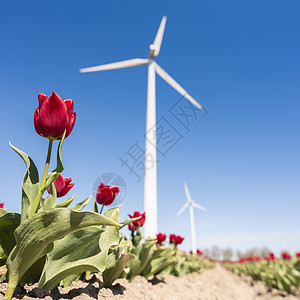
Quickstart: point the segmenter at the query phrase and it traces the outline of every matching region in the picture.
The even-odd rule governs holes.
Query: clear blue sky
[[[121,163],[120,159],[136,141],[144,148],[143,136],[145,129],[147,68],[143,67],[86,74],[79,74],[79,68],[131,58],[148,56],[148,47],[153,41],[162,16],[168,16],[164,40],[157,62],[198,100],[209,111],[206,116],[199,112],[197,120],[191,120],[189,132],[170,113],[170,109],[181,97],[161,79],[157,77],[157,119],[167,120],[182,137],[165,156],[159,156],[158,171],[159,231],[166,233],[176,233],[187,237],[181,248],[190,249],[189,222],[188,211],[176,219],[175,214],[185,202],[183,182],[187,182],[194,200],[207,208],[207,212],[195,212],[199,248],[215,245],[244,249],[254,246],[267,246],[276,251],[282,249],[299,250],[300,222],[299,214],[300,206],[300,157],[299,119],[300,103],[300,21],[299,17],[300,3],[295,0],[233,1],[104,1],[52,1],[0,2],[1,61],[0,76],[1,103],[0,178],[1,182],[0,199],[9,211],[20,211],[21,182],[25,169],[22,161],[9,147],[8,140],[30,155],[42,172],[48,142],[36,134],[33,125],[33,115],[39,92],[49,94],[54,90],[64,98],[74,98],[77,120],[73,131],[63,146],[64,176],[73,178],[75,186],[69,194],[76,194],[77,203],[91,194],[96,178],[107,172],[117,173],[126,180],[127,190],[121,213],[123,219],[135,210],[142,210],[143,186]]]

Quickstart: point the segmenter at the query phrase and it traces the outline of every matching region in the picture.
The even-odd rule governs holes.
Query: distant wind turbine
[[[162,78],[178,92],[198,108],[202,110],[202,106],[167,73],[154,61],[160,50],[164,33],[167,18],[165,15],[162,19],[153,44],[150,45],[149,58],[144,59],[138,58],[86,68],[80,69],[81,73],[110,70],[146,65],[148,65],[147,107],[146,126],[146,134],[152,131],[151,139],[146,137],[145,142],[145,153],[151,157],[151,160],[145,156],[144,173],[144,210],[146,213],[146,220],[143,229],[143,234],[145,238],[150,237],[154,237],[157,232],[157,166],[156,143],[156,73]]]
[[[200,205],[195,203],[194,200],[192,200],[188,187],[186,183],[184,183],[184,187],[187,200],[188,200],[180,210],[178,211],[177,216],[181,215],[188,206],[189,208],[190,216],[190,220],[192,248],[193,253],[195,254],[197,253],[196,238],[195,230],[194,213],[193,209],[194,207],[203,211],[207,211],[205,210],[207,209]]]

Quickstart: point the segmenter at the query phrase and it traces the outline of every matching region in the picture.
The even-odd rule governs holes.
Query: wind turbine
[[[150,45],[149,57],[144,59],[138,58],[86,68],[80,69],[80,73],[84,73],[125,68],[146,65],[148,65],[147,103],[146,128],[146,134],[150,132],[152,133],[151,138],[146,136],[145,141],[145,152],[151,159],[147,158],[145,154],[144,175],[144,210],[146,213],[146,220],[143,229],[143,234],[145,238],[150,237],[154,237],[157,232],[157,166],[156,143],[156,73],[162,78],[178,92],[198,108],[202,109],[201,105],[185,90],[167,73],[154,61],[160,51],[167,18],[165,15],[162,19],[153,44]]]
[[[194,215],[194,211],[193,209],[194,207],[203,211],[207,211],[205,210],[207,209],[200,205],[195,203],[194,200],[192,200],[188,187],[186,183],[184,183],[184,187],[186,196],[188,201],[186,202],[182,208],[178,211],[177,216],[181,215],[188,206],[189,208],[190,216],[190,220],[192,248],[193,253],[196,254],[197,252],[196,239],[195,228]]]

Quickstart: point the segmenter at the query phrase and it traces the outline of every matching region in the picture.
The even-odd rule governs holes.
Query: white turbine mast
[[[186,183],[184,183],[184,187],[187,200],[188,200],[180,210],[178,211],[177,216],[181,215],[185,210],[188,206],[189,207],[190,217],[190,225],[191,235],[192,247],[192,251],[195,255],[197,251],[196,238],[195,228],[194,215],[194,207],[203,211],[206,211],[206,208],[194,202],[194,200],[192,200],[188,187]]]
[[[201,105],[185,90],[167,73],[154,61],[160,50],[164,33],[167,18],[165,15],[162,19],[153,44],[150,45],[149,58],[144,59],[138,58],[107,64],[86,68],[80,69],[80,73],[84,73],[125,68],[146,65],[148,65],[147,105],[146,120],[146,133],[151,132],[151,137],[146,135],[145,144],[145,153],[152,158],[150,159],[145,156],[144,175],[144,210],[146,213],[146,220],[143,229],[143,235],[145,238],[150,237],[155,237],[157,230],[157,166],[156,143],[156,73],[170,85],[180,94],[192,103],[199,109],[203,109]]]

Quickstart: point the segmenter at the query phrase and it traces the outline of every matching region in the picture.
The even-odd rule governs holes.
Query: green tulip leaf
[[[50,290],[54,288],[59,282],[72,275],[80,274],[86,271],[99,272],[105,269],[108,249],[105,251],[101,251],[99,244],[99,238],[104,231],[98,227],[88,227],[69,234],[62,239],[58,240],[54,243],[54,249],[47,256],[47,260],[38,286],[43,289]]]
[[[148,263],[143,272],[143,276],[147,278],[152,275],[156,275],[162,272],[170,266],[174,264],[177,258],[176,257],[176,250],[173,249],[169,247],[161,246],[155,249],[150,261]]]
[[[102,215],[92,212],[85,212],[75,211],[69,208],[57,208],[49,211],[43,211],[35,214],[23,222],[15,231],[16,245],[8,257],[7,262],[7,267],[9,271],[9,280],[6,296],[11,299],[14,290],[19,280],[30,267],[39,259],[53,249],[53,242],[64,237],[68,234],[87,227],[100,225],[121,227],[121,225],[114,221]]]
[[[7,213],[8,212],[4,209],[0,208],[0,216],[1,216]]]
[[[156,241],[154,240],[146,240],[143,244],[139,244],[138,246],[133,248],[133,253],[135,256],[135,258],[129,265],[130,270],[128,274],[127,273],[127,278],[131,280],[137,275],[141,275],[144,269],[150,260],[155,246]]]
[[[79,203],[74,205],[73,208],[73,210],[76,210],[81,211],[89,202],[91,198],[91,196],[88,197],[88,198]]]
[[[45,255],[40,258],[32,265],[30,267],[24,274],[20,280],[21,283],[34,283],[38,282],[41,276],[46,260],[46,255]],[[49,249],[52,249],[53,247],[53,243],[51,243],[49,247]]]
[[[29,213],[38,193],[39,189],[39,174],[37,168],[32,160],[27,154],[15,147],[10,143],[9,142],[10,147],[22,158],[27,168],[25,174],[23,178],[22,187],[22,201],[21,218],[21,222],[22,222],[28,218]]]
[[[60,286],[63,287],[67,287],[71,285],[73,281],[77,280],[77,279],[81,276],[77,274],[73,274],[71,275],[70,275],[66,277],[60,282]]]
[[[56,205],[55,208],[66,208],[71,204],[75,197],[75,195],[72,197],[67,199],[63,202]]]
[[[124,247],[121,245],[115,249],[114,252],[109,255],[105,271],[102,274],[104,287],[107,287],[111,285],[120,275],[128,264],[135,259],[135,255],[128,253],[126,253]]]
[[[0,266],[1,266],[5,265],[7,257],[6,253],[5,252],[1,246],[0,247]]]
[[[53,251],[47,255],[47,259],[42,276],[39,282],[39,287],[48,290],[50,290],[56,286],[61,281],[68,283],[67,277],[89,271],[92,272],[104,272],[106,265],[108,256],[108,252],[111,246],[117,245],[119,242],[119,228],[112,226],[104,226],[103,228],[93,227],[85,228],[69,234],[62,239],[55,241]],[[104,217],[114,221],[118,223],[119,215],[118,208],[111,208],[105,213]]]
[[[49,210],[54,208],[55,206],[57,195],[56,189],[53,182],[52,182],[50,186],[50,193],[47,198],[43,201],[43,210]]]
[[[99,213],[97,203],[93,197],[92,198],[94,203],[93,207],[93,211],[97,213]]]
[[[14,232],[16,229],[20,224],[21,218],[20,214],[14,213],[7,213],[5,214],[0,217],[0,244],[4,251],[7,256],[8,256],[16,244],[15,235],[14,237]]]
[[[121,225],[122,223],[122,228],[127,225],[135,221],[140,219],[141,217],[140,215],[139,217],[128,219],[130,220],[126,220],[120,223]]]
[[[99,242],[101,249],[105,249],[111,246],[120,244],[119,243],[119,228],[117,227],[107,227],[101,236]],[[104,213],[104,216],[113,220],[116,222],[120,221],[119,220],[119,207],[114,207],[116,208],[111,208]]]
[[[174,264],[176,260],[176,257],[174,256],[170,256],[172,257],[159,257],[155,259],[152,259],[149,265],[149,269],[145,272],[144,270],[143,275],[147,280],[148,277],[152,275],[156,275],[160,273],[165,269]],[[147,269],[146,267],[145,269]]]

